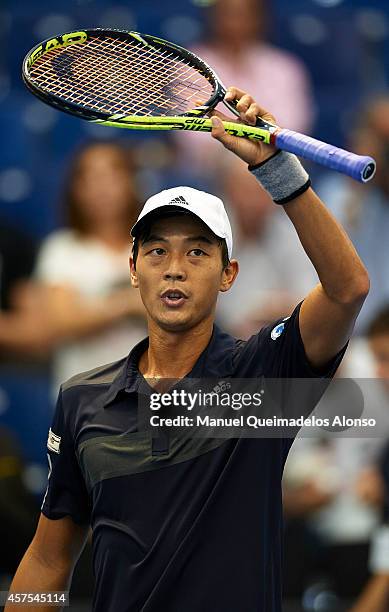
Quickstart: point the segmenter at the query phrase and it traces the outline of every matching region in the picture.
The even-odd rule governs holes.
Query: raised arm
[[[226,133],[220,120],[226,117],[220,113],[213,110],[213,136],[255,170],[256,177],[270,193],[274,200],[283,204],[287,214],[294,226],[304,249],[316,269],[320,282],[307,296],[302,305],[299,318],[300,331],[308,360],[316,368],[323,366],[344,346],[351,334],[357,317],[369,290],[369,280],[367,271],[344,230],[310,187],[308,176],[296,158],[290,154],[277,155],[277,149],[263,144],[231,136]],[[230,101],[235,99],[243,122],[254,125],[258,116],[275,123],[274,117],[256,103],[250,95],[236,88],[229,88],[226,97]]]
[[[300,331],[307,356],[313,366],[320,367],[330,360],[346,343],[350,337],[357,317],[369,290],[369,280],[367,271],[345,232],[314,192],[311,188],[303,194],[285,205],[285,210],[292,222],[298,234],[303,247],[318,273],[320,282],[306,297],[301,307],[299,322]]]
[[[68,517],[52,521],[41,514],[36,533],[19,566],[10,587],[10,593],[24,593],[56,591],[68,590],[75,565],[82,551],[87,537],[88,527],[79,526]],[[52,606],[42,605],[30,606],[18,605],[18,609],[34,612],[49,612],[53,610]],[[11,612],[15,609],[15,605],[6,605],[4,612]]]

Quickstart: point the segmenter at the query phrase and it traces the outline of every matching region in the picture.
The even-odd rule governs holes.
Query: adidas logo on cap
[[[136,222],[131,229],[131,233],[134,238],[137,238],[144,226],[145,220],[151,213],[165,208],[166,213],[169,207],[176,207],[177,213],[178,211],[191,213],[198,218],[217,236],[224,239],[226,242],[229,256],[231,259],[233,242],[230,223],[225,209],[222,200],[208,193],[190,187],[178,186],[155,194],[148,198],[143,207]],[[150,221],[156,217],[149,217]]]
[[[188,206],[189,206],[189,204],[183,196],[179,196],[177,197],[172,199],[169,203],[169,205],[176,204],[184,204]]]

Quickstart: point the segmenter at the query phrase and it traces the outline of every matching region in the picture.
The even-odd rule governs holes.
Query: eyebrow
[[[150,234],[146,239],[142,241],[142,245],[146,244],[150,242],[168,242],[167,239],[164,238],[160,236],[154,234]]]
[[[202,242],[211,245],[215,244],[215,240],[212,240],[203,235],[200,235],[196,236],[192,236],[185,239],[185,242]],[[160,242],[167,243],[168,241],[167,239],[157,235],[153,234],[149,235],[147,239],[142,242],[142,245],[152,242]]]
[[[186,239],[186,242],[202,242],[207,244],[212,245],[216,242],[212,240],[203,235],[199,235],[197,236],[193,236]]]

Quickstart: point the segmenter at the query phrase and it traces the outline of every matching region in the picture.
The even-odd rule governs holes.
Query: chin
[[[169,321],[157,321],[159,327],[165,331],[174,332],[181,332],[186,331],[190,329],[194,326],[194,323],[189,321],[175,321],[177,322]]]
[[[172,314],[171,316],[165,317],[156,317],[154,320],[157,325],[162,329],[166,331],[175,332],[179,332],[186,331],[192,328],[199,322],[198,318],[176,315]]]

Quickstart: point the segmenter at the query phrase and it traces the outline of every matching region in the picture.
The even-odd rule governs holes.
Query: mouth
[[[185,302],[187,300],[187,296],[182,291],[175,289],[168,289],[161,295],[161,299],[164,305],[170,308],[178,308],[182,306]]]

